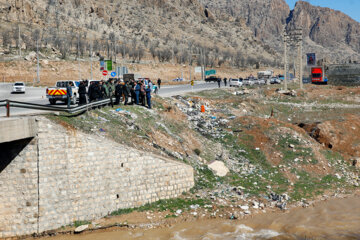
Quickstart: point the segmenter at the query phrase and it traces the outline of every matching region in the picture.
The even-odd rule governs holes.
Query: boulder
[[[74,230],[74,233],[80,233],[87,229],[89,226],[90,225],[82,225],[78,227]]]
[[[24,59],[27,61],[31,61],[36,58],[36,52],[32,51],[26,56],[25,57]]]
[[[229,171],[229,169],[225,166],[224,162],[219,161],[215,161],[211,163],[207,166],[212,170],[213,170],[215,174],[221,177],[226,176],[226,175]]]

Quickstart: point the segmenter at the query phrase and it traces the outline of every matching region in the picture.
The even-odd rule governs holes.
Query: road
[[[26,94],[11,94],[12,84],[8,83],[0,83],[0,101],[7,99],[17,101],[39,104],[45,105],[49,105],[49,102],[46,98],[46,88],[42,87],[26,87]],[[204,90],[213,89],[218,87],[217,83],[207,83],[202,82],[194,84],[193,89],[189,84],[185,85],[162,86],[158,93],[162,97],[169,97],[182,94],[187,93],[194,91],[195,92]],[[40,113],[44,113],[44,111],[16,108],[11,108],[11,116],[18,115],[31,115]],[[0,117],[6,116],[6,110],[4,107],[0,107]],[[61,106],[66,107],[66,105],[59,102],[56,106]]]

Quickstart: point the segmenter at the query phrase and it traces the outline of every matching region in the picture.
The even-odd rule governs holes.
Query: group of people
[[[150,109],[152,108],[151,101],[151,94],[153,91],[156,95],[161,84],[161,79],[158,80],[158,86],[152,83],[150,79],[133,80],[127,81],[113,80],[111,79],[107,81],[89,81],[85,80],[80,83],[78,91],[79,95],[79,105],[83,105],[87,103],[87,97],[90,102],[98,101],[109,98],[112,104],[118,105],[122,102],[124,105],[133,104],[146,106]],[[113,97],[115,97],[115,101],[113,104]],[[129,98],[131,98],[131,102],[129,103]]]
[[[217,81],[219,89],[221,86],[221,78],[218,78]],[[224,78],[223,81],[226,88],[227,85],[227,78]]]

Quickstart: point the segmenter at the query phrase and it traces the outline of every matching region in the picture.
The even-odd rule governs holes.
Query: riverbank
[[[133,229],[166,228],[183,222],[218,219],[222,221],[247,221],[261,214],[280,213],[296,207],[305,208],[311,206],[314,200],[319,201],[355,193],[360,189],[359,147],[360,136],[356,130],[360,129],[358,96],[359,88],[341,88],[329,86],[315,86],[307,85],[305,90],[295,90],[288,94],[277,90],[277,86],[254,86],[243,89],[219,89],[169,98],[154,97],[154,108],[150,110],[139,106],[127,106],[107,107],[92,111],[85,115],[75,117],[66,115],[48,116],[49,119],[69,128],[86,132],[99,139],[108,139],[147,152],[165,156],[192,166],[194,170],[195,185],[189,192],[185,192],[178,198],[152,202],[135,209],[119,209],[100,220],[88,219],[81,221],[75,218],[73,224],[60,230],[72,234],[76,228],[81,225],[102,231],[121,228],[127,231]],[[343,104],[351,104],[354,108],[342,109]],[[51,230],[47,235],[57,233]],[[298,87],[293,84],[290,88]]]
[[[229,211],[224,209],[219,212],[222,217],[212,216],[210,212],[202,209],[183,213],[175,218],[166,218],[169,212],[159,212],[155,211],[137,212],[102,219],[92,222],[87,229],[80,234],[74,234],[75,228],[62,229],[49,233],[51,237],[39,238],[56,240],[69,239],[77,240],[86,239],[198,239],[237,239],[305,239],[353,239],[360,234],[357,223],[360,219],[360,191],[350,195],[340,194],[332,196],[323,196],[310,202],[308,207],[301,206],[297,203],[291,205],[285,210],[266,207],[260,211],[256,211],[251,215],[242,216],[238,219],[232,219],[225,214]],[[194,216],[193,212],[199,212],[198,216]]]

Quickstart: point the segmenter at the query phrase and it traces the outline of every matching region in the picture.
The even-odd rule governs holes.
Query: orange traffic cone
[[[205,111],[205,106],[203,105],[201,105],[201,112],[204,113]]]

